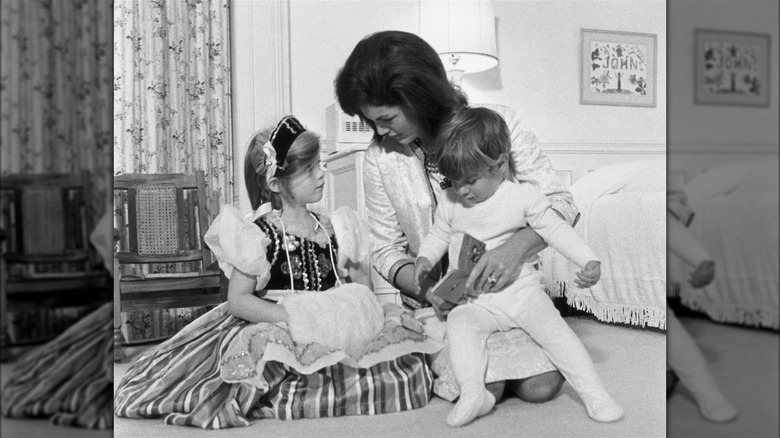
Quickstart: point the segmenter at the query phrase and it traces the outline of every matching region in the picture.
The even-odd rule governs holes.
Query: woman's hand
[[[518,276],[522,263],[543,249],[547,246],[543,239],[531,227],[525,227],[518,231],[505,243],[486,252],[475,266],[466,282],[466,286],[471,296],[477,296],[486,292],[495,292],[504,288],[507,284]]]
[[[419,256],[415,264],[414,279],[414,285],[418,293],[420,292],[420,286],[433,269],[433,265],[427,258]]]
[[[577,278],[573,281],[582,289],[590,288],[598,282],[600,278],[601,272],[600,265],[601,267],[601,262],[591,260],[586,264],[585,268],[581,271],[576,273]]]

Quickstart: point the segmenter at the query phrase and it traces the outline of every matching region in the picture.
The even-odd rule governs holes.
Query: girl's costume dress
[[[246,426],[259,419],[293,419],[375,414],[404,411],[426,406],[431,396],[432,376],[424,354],[438,351],[442,346],[421,331],[410,330],[401,323],[402,310],[386,307],[381,332],[357,351],[338,351],[320,344],[295,342],[286,323],[251,323],[230,314],[227,303],[223,303],[187,326],[172,338],[141,355],[122,378],[115,395],[115,415],[130,418],[163,418],[166,423],[212,429]],[[316,217],[323,226],[312,232],[285,226],[276,212],[246,220],[232,206],[225,206],[207,233],[206,240],[229,278],[234,268],[258,278],[258,296],[284,299],[299,291],[324,291],[336,285],[339,246],[330,221],[323,217]],[[353,234],[338,235],[345,249],[357,252]],[[316,315],[317,322],[338,321],[338,315]],[[358,288],[363,286],[348,284],[340,288]],[[346,254],[347,258],[355,261],[357,254]]]
[[[2,416],[16,418],[49,418],[53,424],[94,429],[110,429],[113,425],[113,416],[110,408],[113,384],[113,304],[109,301],[82,318],[57,337],[27,353],[16,362],[8,373],[2,392]],[[90,236],[91,243],[96,247],[110,273],[113,248],[111,232],[112,203]]]
[[[110,429],[114,423],[110,408],[113,377],[113,336],[112,332],[113,314],[113,305],[110,301],[81,319],[56,338],[30,352],[16,362],[10,372],[2,393],[2,416],[17,418],[49,418],[53,424],[97,429]]]

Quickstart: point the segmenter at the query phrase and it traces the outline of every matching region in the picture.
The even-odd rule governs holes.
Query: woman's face
[[[361,111],[366,118],[374,122],[377,132],[381,136],[388,136],[405,145],[410,143],[422,135],[421,130],[417,124],[408,117],[403,107],[399,106],[378,106],[366,105],[361,107]]]

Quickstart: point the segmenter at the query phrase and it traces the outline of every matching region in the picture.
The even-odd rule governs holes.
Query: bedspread
[[[779,221],[777,163],[750,162],[727,165],[712,169],[696,178],[685,188],[696,215],[689,229],[714,259],[716,272],[713,282],[703,289],[693,289],[687,282],[687,270],[678,259],[670,259],[670,271],[672,279],[680,283],[680,296],[682,304],[695,310],[703,311],[716,321],[762,327],[779,330],[778,309],[780,302],[778,287],[780,283],[778,246],[780,239],[778,231]]]
[[[539,253],[547,289],[551,296],[565,296],[569,304],[576,308],[590,312],[601,321],[614,322],[665,329],[666,325],[666,221],[665,162],[657,160],[647,160],[606,166],[577,181],[571,189],[581,213],[581,218],[575,229],[589,244],[602,261],[602,279],[590,290],[592,298],[574,283],[576,267],[551,247]]]

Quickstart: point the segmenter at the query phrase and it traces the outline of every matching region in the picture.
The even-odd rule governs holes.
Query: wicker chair
[[[111,299],[109,274],[98,262],[93,248],[89,245],[89,234],[92,230],[90,211],[90,176],[88,172],[78,174],[7,175],[3,177],[0,192],[0,223],[4,236],[2,260],[3,277],[0,298],[2,309],[0,333],[0,347],[9,347],[12,339],[15,345],[45,341],[57,335],[92,306]],[[44,308],[52,312],[28,321],[21,319],[10,326],[9,319],[14,310],[18,316],[27,312],[31,315]],[[27,332],[27,339],[13,339],[9,334],[9,328]],[[6,351],[4,359],[9,358]]]
[[[122,333],[122,312],[145,311],[215,305],[226,300],[226,279],[213,261],[211,252],[204,243],[203,237],[210,223],[206,210],[206,195],[203,171],[196,171],[195,175],[173,174],[122,174],[114,177],[115,214],[115,226],[118,233],[117,246],[114,262],[114,319],[115,361],[121,361],[123,357],[121,348],[123,344],[164,339],[173,335],[175,329],[155,333],[140,340],[125,338]],[[167,321],[168,326],[178,326],[180,321]],[[131,321],[123,321],[128,329],[135,327]]]

